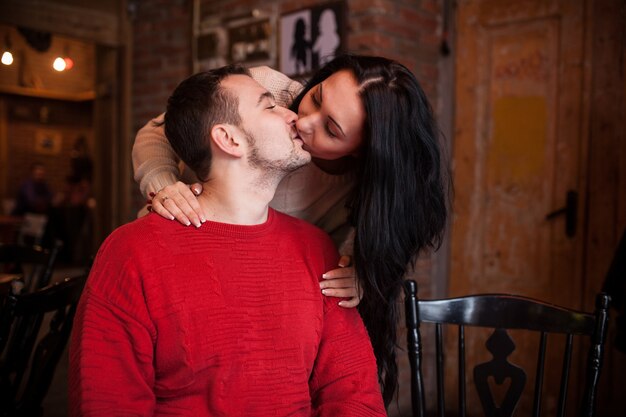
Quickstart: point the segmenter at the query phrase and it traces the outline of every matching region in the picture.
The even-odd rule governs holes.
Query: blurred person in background
[[[40,162],[34,162],[31,166],[30,177],[23,181],[18,190],[16,197],[15,206],[11,214],[17,216],[22,216],[27,213],[47,214],[52,204],[53,194],[45,178],[46,174],[45,166]]]

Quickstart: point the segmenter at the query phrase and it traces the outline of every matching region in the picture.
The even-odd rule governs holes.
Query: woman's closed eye
[[[313,103],[317,108],[321,108],[322,103],[323,99],[323,95],[322,84],[320,83],[311,95]]]
[[[321,84],[311,95],[311,97],[312,101],[316,108],[320,108],[321,106]],[[330,122],[326,122],[324,125],[324,129],[327,135],[332,138],[336,138],[339,136],[333,132],[330,127]]]
[[[330,124],[328,123],[326,123],[324,127],[327,134],[329,136],[333,138],[337,138],[337,135],[335,133],[334,134],[330,128]]]

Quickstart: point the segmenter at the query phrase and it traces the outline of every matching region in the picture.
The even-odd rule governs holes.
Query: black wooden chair
[[[80,275],[54,284],[34,292],[21,294],[11,294],[6,297],[0,316],[0,416],[38,416],[42,414],[41,404],[49,388],[57,365],[69,338],[76,309],[87,275]],[[43,337],[38,337],[43,323],[47,323],[49,318],[49,325],[43,326]],[[14,292],[19,292],[17,287]]]
[[[586,416],[594,416],[597,385],[603,357],[603,346],[606,338],[609,298],[604,292],[597,296],[595,313],[591,314],[578,312],[524,297],[500,294],[486,294],[438,300],[418,300],[416,282],[408,279],[405,283],[405,307],[409,361],[411,369],[411,399],[413,415],[419,417],[426,416],[426,407],[422,363],[423,344],[420,329],[420,323],[434,323],[435,330],[436,360],[435,367],[438,417],[445,415],[444,349],[443,325],[458,325],[458,416],[465,416],[467,399],[466,382],[466,344],[465,327],[475,326],[493,328],[493,332],[486,342],[487,349],[493,357],[490,361],[475,366],[472,375],[479,400],[485,416],[512,416],[526,385],[526,372],[506,359],[516,348],[507,330],[520,329],[537,332],[539,347],[537,356],[533,402],[533,417],[541,414],[546,345],[549,333],[565,334],[563,362],[558,365],[562,368],[558,402],[556,409],[558,416],[564,415],[566,404],[574,335],[583,335],[589,337],[591,345],[588,354],[585,385],[580,414]],[[488,382],[490,377],[499,385],[509,378],[510,383],[498,406],[494,400],[495,396]]]
[[[0,244],[0,283],[13,280],[16,276],[20,276],[23,280],[25,285],[25,291],[32,291],[44,287],[48,285],[52,276],[59,252],[63,245],[62,241],[56,240],[50,249],[45,249],[39,246],[12,244]]]
[[[617,248],[615,252],[604,282],[603,289],[611,298],[611,306],[615,311],[615,327],[614,346],[621,352],[626,353],[626,228],[623,232]]]

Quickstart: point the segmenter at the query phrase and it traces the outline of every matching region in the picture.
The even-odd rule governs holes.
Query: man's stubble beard
[[[288,174],[300,168],[310,162],[310,160],[298,154],[297,149],[293,146],[288,157],[282,160],[270,160],[260,155],[254,136],[244,129],[242,128],[250,148],[250,150],[247,156],[250,166],[263,172],[263,177],[268,179],[271,177],[281,179]]]

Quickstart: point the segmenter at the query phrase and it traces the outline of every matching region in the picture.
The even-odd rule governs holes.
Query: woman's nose
[[[301,116],[297,119],[296,124],[297,129],[301,133],[309,134],[312,130],[312,117],[309,115],[305,116]]]

